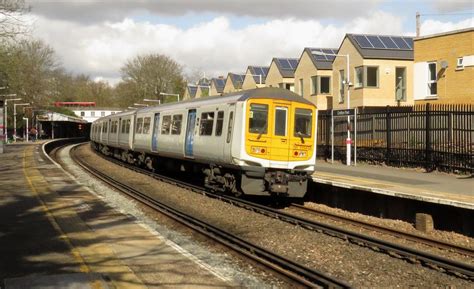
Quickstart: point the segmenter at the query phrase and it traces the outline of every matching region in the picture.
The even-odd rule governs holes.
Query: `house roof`
[[[295,58],[273,58],[272,62],[276,62],[275,63],[282,77],[287,78],[293,78],[295,70],[298,64],[299,59]]]
[[[212,78],[211,81],[211,85],[214,85],[215,88],[218,93],[222,93],[224,89],[225,85],[225,81],[227,81],[223,78]]]
[[[346,34],[346,38],[348,38],[364,59],[389,59],[410,60],[414,60],[413,49],[413,37],[380,35],[358,34]]]
[[[332,63],[335,57],[334,55],[337,54],[337,48],[305,48],[303,52],[307,53],[311,59],[315,67],[320,70],[331,70],[332,68]]]
[[[252,75],[256,83],[260,83],[260,76],[258,75],[261,75],[261,80],[263,85],[265,83],[265,79],[268,73],[269,67],[267,66],[248,66],[248,70]]]
[[[234,87],[234,88],[239,89],[242,87],[243,82],[245,75],[246,74],[241,74],[229,73],[228,75],[230,78]]]

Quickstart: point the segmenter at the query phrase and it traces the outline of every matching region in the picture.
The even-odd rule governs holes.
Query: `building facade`
[[[242,86],[245,75],[243,74],[228,73],[223,91],[224,94],[236,91],[242,90]]]
[[[74,107],[76,108],[71,108],[71,109],[77,116],[90,123],[91,123],[98,119],[102,117],[108,116],[122,111],[122,109],[116,108],[109,108],[89,107]]]
[[[268,73],[269,67],[261,66],[248,66],[242,86],[242,89],[246,90],[247,89],[252,89],[256,88],[265,87],[265,80]]]
[[[290,90],[290,91],[294,91],[294,73],[296,68],[298,64],[298,58],[273,58],[269,68],[267,76],[265,80],[265,86],[270,87],[278,87]]]
[[[346,35],[339,48],[332,66],[333,70],[332,85],[333,109],[345,109],[350,101],[350,108],[366,106],[382,106],[413,105],[413,38],[409,37],[377,35],[347,34]],[[349,60],[349,82],[347,82],[347,64]],[[348,101],[348,85],[350,92],[350,98]]]
[[[224,88],[226,80],[222,77],[217,77],[219,78],[213,78],[211,79],[210,88],[210,93],[209,91],[210,96],[215,96],[222,95],[223,93]]]
[[[414,94],[415,103],[473,103],[474,97],[474,28],[471,28],[420,37],[414,39]]]
[[[183,97],[183,101],[184,100],[194,99],[196,95],[197,90],[197,86],[195,85],[188,84],[186,87],[185,92]]]
[[[332,63],[334,59],[334,54],[337,54],[337,49],[317,48],[305,48],[303,51],[294,74],[295,84],[295,92],[314,103],[321,110],[331,109],[333,104],[332,95]]]

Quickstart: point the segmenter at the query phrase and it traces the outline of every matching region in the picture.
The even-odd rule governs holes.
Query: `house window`
[[[362,66],[355,68],[355,86],[356,88],[363,87],[364,79],[363,80],[363,75],[364,67]]]
[[[216,130],[215,134],[216,136],[220,136],[222,135],[222,131],[224,119],[224,113],[223,111],[219,111],[218,113],[216,125]]]
[[[432,63],[428,63],[428,95],[432,96],[436,96],[437,94],[437,67],[436,62],[430,62]]]
[[[317,94],[317,76],[312,76],[311,79],[311,94],[313,95]]]
[[[458,59],[457,57],[457,66],[456,68],[460,69],[464,68],[463,59],[463,57],[459,57]]]
[[[181,131],[182,123],[182,116],[181,114],[179,115],[173,115],[173,121],[172,123],[171,134],[176,135],[180,135]]]
[[[161,132],[162,135],[168,134],[170,133],[171,121],[171,116],[169,115],[165,116],[163,116]]]
[[[378,67],[366,67],[366,76],[367,74],[366,81],[366,87],[378,87]]]
[[[105,115],[105,111],[102,111],[101,114],[102,117],[106,116]]]
[[[212,135],[213,126],[214,116],[214,112],[207,112],[201,114],[200,129],[200,135],[208,136]]]
[[[95,111],[91,111],[91,117],[95,117]]]
[[[304,97],[304,93],[303,82],[304,84],[303,79],[300,79],[299,82],[300,90],[300,94],[303,98]]]
[[[319,82],[320,80],[319,87],[319,93],[322,94],[330,94],[330,77],[328,76],[323,76],[319,77]]]
[[[85,116],[85,112],[83,111],[80,112],[81,117],[84,117]]]
[[[339,77],[339,102],[342,103],[344,102],[344,70],[340,70]]]

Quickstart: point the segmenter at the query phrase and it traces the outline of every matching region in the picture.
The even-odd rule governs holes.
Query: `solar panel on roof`
[[[363,48],[373,48],[372,44],[368,41],[365,35],[355,35],[354,37],[356,41],[362,49]]]
[[[327,56],[323,54],[314,54],[315,57],[317,61],[327,61]]]
[[[296,68],[298,64],[298,60],[296,59],[290,59],[289,62],[292,69],[296,69]]]
[[[391,49],[399,49],[398,45],[394,42],[392,37],[384,36],[379,36],[380,40],[384,43],[385,47]]]
[[[379,36],[366,36],[367,38],[375,49],[376,48],[382,49],[385,48],[384,44],[382,43],[378,37]]]
[[[277,60],[279,63],[282,69],[291,69],[291,66],[287,59],[277,59]]]
[[[393,37],[391,38],[400,49],[410,49],[410,48],[406,42],[404,41],[402,37]]]
[[[403,37],[403,40],[406,42],[410,49],[413,49],[413,39],[408,37]]]

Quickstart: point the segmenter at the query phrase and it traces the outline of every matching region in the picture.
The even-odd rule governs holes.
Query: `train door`
[[[158,148],[157,146],[158,136],[160,128],[160,122],[159,124],[160,117],[160,113],[155,113],[154,122],[154,126],[152,136],[152,151],[157,152]]]
[[[187,123],[185,139],[185,157],[192,158],[193,158],[193,150],[194,138],[194,134],[196,123],[196,109],[192,109],[188,111]]]
[[[232,151],[231,153],[232,145],[232,137],[234,129],[234,123],[235,105],[231,104],[228,109],[227,113],[228,117],[227,119],[227,123],[224,123],[224,133],[225,131],[224,140],[223,150],[224,161],[226,161],[230,163],[231,159],[231,157]]]
[[[291,104],[283,102],[274,102],[273,107],[273,117],[274,125],[272,134],[270,155],[271,154],[270,160],[277,162],[288,162],[289,160],[290,143],[289,130],[289,122],[291,109]]]

